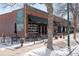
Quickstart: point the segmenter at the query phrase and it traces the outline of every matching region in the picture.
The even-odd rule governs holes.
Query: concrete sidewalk
[[[22,47],[18,48],[18,46],[12,48],[10,47],[11,48],[6,48],[2,50],[0,48],[0,56],[22,56],[27,52],[32,51],[30,50],[36,49],[41,47],[45,47],[47,46],[43,44],[45,43],[40,43],[34,44],[30,43],[32,44],[29,43],[29,45],[26,44]],[[16,48],[17,47],[17,49],[13,49]]]
[[[0,50],[12,49],[13,50],[21,47],[21,44],[19,43],[11,45],[11,44],[6,43],[2,43],[1,45],[0,43]],[[34,42],[26,42],[23,44],[23,48],[25,46],[29,46],[34,45]],[[35,44],[43,43],[43,40],[39,41],[35,41]],[[47,40],[46,38],[45,42]]]

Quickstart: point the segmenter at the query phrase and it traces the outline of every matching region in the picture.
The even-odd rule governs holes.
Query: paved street
[[[39,48],[45,46],[43,43],[40,43],[35,45],[25,46],[20,48],[14,49],[9,49],[3,50],[5,49],[0,49],[0,56],[16,56],[23,55],[27,52],[33,49]]]

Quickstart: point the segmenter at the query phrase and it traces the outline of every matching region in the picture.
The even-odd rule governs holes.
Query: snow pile
[[[62,48],[54,47],[56,49],[52,50],[48,49],[45,47],[40,48],[32,50],[31,51],[24,54],[24,56],[68,56],[66,55],[73,56],[79,56],[79,46],[75,46],[73,47],[72,45],[71,49],[72,53],[70,54],[69,55],[69,51],[67,47],[66,48]],[[74,49],[74,50],[73,51],[73,49]]]
[[[46,56],[50,55],[51,51],[52,50],[45,48],[47,47],[43,47],[41,48],[35,49],[25,54],[25,55],[36,56]]]
[[[56,49],[56,46],[54,50],[51,50],[45,47],[40,47],[42,48],[35,49],[25,54],[24,56],[50,56],[54,55],[52,56],[61,55],[66,55],[67,53],[66,54],[67,50],[65,49],[66,50],[61,49],[60,51],[60,47],[58,50],[58,46]]]
[[[68,51],[66,49],[62,50],[51,50],[44,47],[36,49],[35,49],[25,54],[24,56],[63,56],[64,54],[64,56],[68,54]]]

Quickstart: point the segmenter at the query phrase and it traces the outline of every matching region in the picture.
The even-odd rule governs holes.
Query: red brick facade
[[[0,37],[2,33],[6,33],[6,36],[13,34],[14,30],[14,25],[16,21],[16,13],[15,12],[11,12],[9,13],[5,13],[7,14],[0,15]]]

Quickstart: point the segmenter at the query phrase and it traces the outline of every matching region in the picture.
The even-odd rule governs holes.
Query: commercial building
[[[5,33],[6,36],[11,36],[15,33],[17,32],[17,36],[22,37],[26,37],[24,36],[29,37],[31,37],[33,35],[39,36],[43,35],[47,35],[47,30],[48,18],[48,14],[45,12],[34,8],[29,6],[24,6],[24,8],[16,10],[12,12],[7,13],[2,15],[0,15],[0,36],[2,36],[2,33]],[[57,33],[66,33],[67,29],[67,20],[64,19],[60,17],[56,16],[54,16],[54,22],[53,20],[54,26],[54,32]]]

